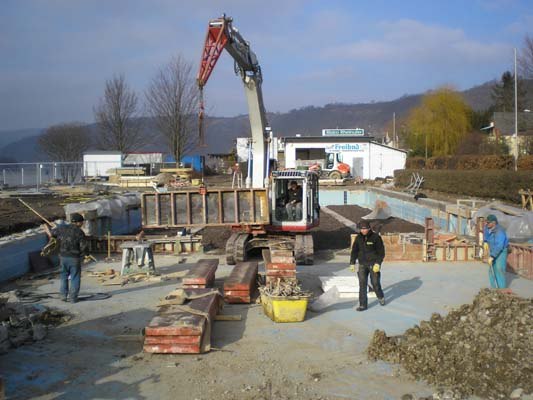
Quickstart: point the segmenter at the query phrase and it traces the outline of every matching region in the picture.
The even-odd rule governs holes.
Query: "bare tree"
[[[533,79],[533,38],[527,34],[524,39],[524,45],[520,53],[518,61],[520,70],[520,74],[522,78],[527,79]]]
[[[82,161],[83,153],[89,149],[91,141],[88,129],[86,126],[80,123],[72,122],[74,123],[67,123],[50,126],[38,139],[39,148],[53,161],[66,162]]]
[[[99,104],[94,110],[95,118],[99,128],[99,145],[106,150],[114,150],[122,152],[124,155],[141,147],[144,143],[141,120],[138,114],[138,99],[136,94],[126,83],[124,75],[118,75],[106,81],[104,97],[100,100]]]
[[[76,176],[79,171],[78,168],[80,166],[72,163],[82,161],[83,153],[88,150],[91,144],[91,139],[87,126],[80,123],[73,122],[50,126],[38,139],[39,148],[53,161],[61,162],[58,169],[60,175],[64,181],[69,181],[71,177]]]
[[[197,137],[194,132],[195,122],[195,112],[199,98],[199,91],[192,73],[192,66],[179,55],[159,71],[152,81],[145,94],[148,112],[154,119],[157,127],[166,139],[168,147],[179,163],[182,156],[193,149],[197,144]]]

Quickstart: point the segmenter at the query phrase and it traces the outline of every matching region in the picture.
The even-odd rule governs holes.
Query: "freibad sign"
[[[325,150],[328,153],[353,152],[362,152],[366,150],[367,144],[365,143],[344,143],[340,144],[336,143],[337,144],[332,144],[326,147]]]

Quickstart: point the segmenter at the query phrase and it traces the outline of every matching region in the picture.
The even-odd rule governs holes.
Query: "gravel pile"
[[[419,325],[409,329],[401,336],[389,337],[382,331],[376,330],[367,352],[370,359],[399,363],[413,376],[418,379],[423,379],[432,384],[450,388],[464,398],[473,394],[485,399],[507,399],[518,390],[529,394],[533,392],[533,298],[526,299],[494,290],[484,289],[475,297],[473,304],[464,305],[443,317],[435,312],[429,321],[422,321]]]

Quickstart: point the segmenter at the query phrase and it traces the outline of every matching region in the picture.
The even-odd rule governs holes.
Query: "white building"
[[[237,138],[236,142],[237,162],[244,162],[248,161],[249,155],[249,144],[252,138]],[[278,160],[278,152],[281,150],[280,145],[280,138],[276,137],[272,137],[270,141],[269,148],[268,147],[269,155],[269,159],[273,159]]]
[[[111,174],[107,171],[122,167],[122,153],[118,151],[91,151],[83,153],[83,159],[84,177],[106,177]]]
[[[163,163],[163,152],[133,152],[127,154],[124,160],[124,164],[127,165],[153,164],[158,164]]]
[[[306,165],[305,160],[326,160],[330,154],[339,161],[349,165],[352,177],[360,177],[364,179],[374,179],[380,177],[393,176],[394,170],[404,169],[407,155],[407,151],[398,149],[372,141],[373,137],[365,136],[335,136],[330,136],[285,137],[285,168],[291,168]]]

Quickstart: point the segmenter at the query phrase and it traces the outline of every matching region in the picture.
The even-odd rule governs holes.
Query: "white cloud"
[[[510,46],[500,43],[484,43],[467,38],[463,30],[425,24],[414,20],[401,20],[393,22],[383,22],[378,25],[382,32],[382,37],[378,39],[368,39],[332,47],[324,50],[321,56],[371,61],[393,62],[412,62],[431,63],[442,62],[451,63],[459,62],[476,63],[487,62],[502,57],[508,50]]]
[[[533,30],[533,15],[524,15],[520,17],[517,21],[515,21],[507,26],[505,30],[512,34],[522,34],[531,33]]]

